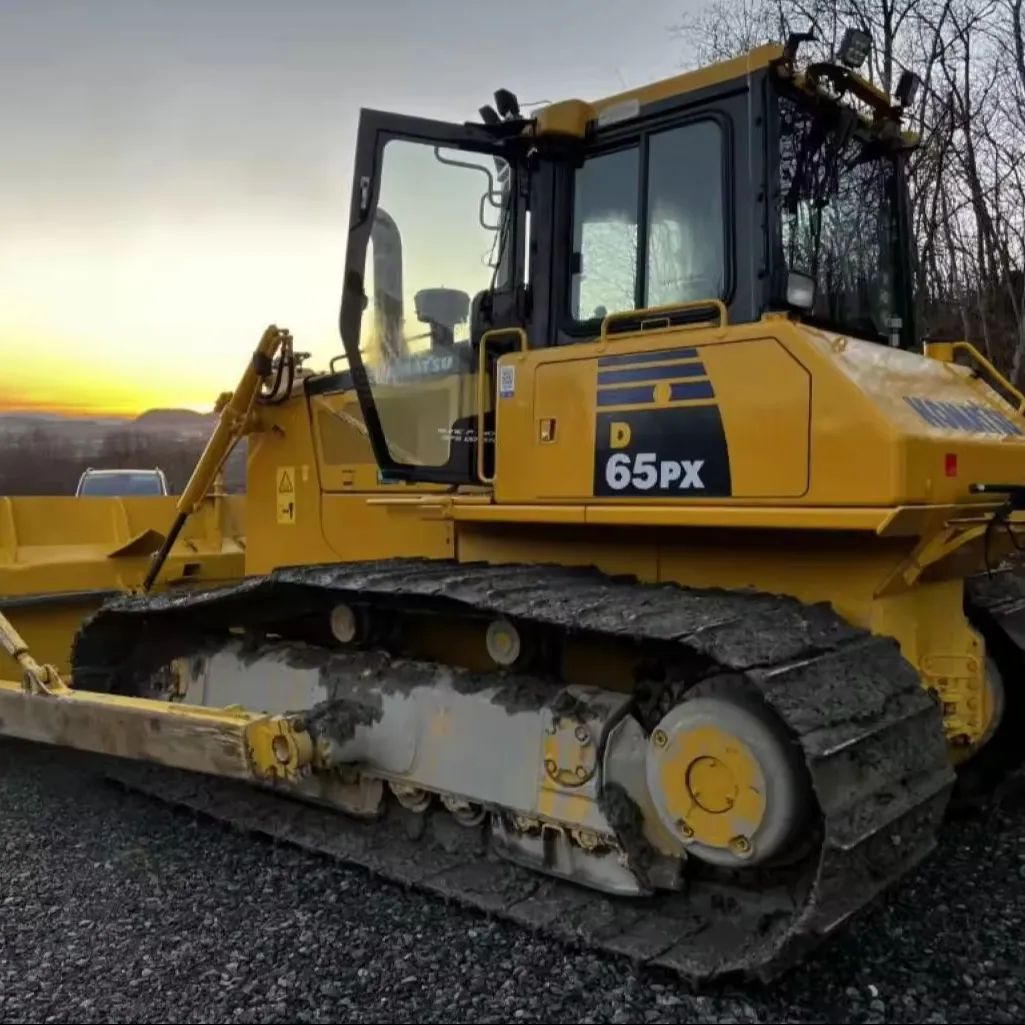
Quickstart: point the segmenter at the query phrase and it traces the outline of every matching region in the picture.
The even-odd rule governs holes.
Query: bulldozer
[[[891,97],[859,73],[872,40],[852,29],[829,60],[802,61],[802,36],[601,100],[552,102],[527,116],[507,89],[465,124],[363,109],[358,128],[339,327],[345,355],[314,373],[286,330],[268,328],[230,399],[138,593],[112,598],[82,624],[72,646],[70,686],[9,628],[0,631],[25,678],[0,685],[0,734],[121,756],[131,785],[524,924],[673,971],[686,980],[778,977],[929,856],[952,802],[983,797],[1018,767],[1025,643],[1025,585],[1008,565],[1025,524],[1025,397],[968,341],[922,340],[917,326],[907,164],[918,141],[905,125],[919,82],[905,73]],[[153,593],[170,550],[235,441],[249,437],[244,578],[221,586]]]

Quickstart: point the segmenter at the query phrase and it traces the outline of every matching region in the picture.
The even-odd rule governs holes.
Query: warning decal
[[[296,511],[294,481],[295,483],[295,467],[278,467],[277,474],[276,496],[277,502],[277,524],[289,525],[294,524]]]

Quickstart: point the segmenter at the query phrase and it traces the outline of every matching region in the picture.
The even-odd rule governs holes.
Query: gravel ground
[[[625,963],[561,947],[519,929],[367,877],[363,872],[247,837],[113,789],[91,774],[92,763],[73,753],[0,742],[0,1023],[548,1022],[1008,1023],[1025,1020],[1025,968],[1020,955],[1025,926],[1025,811],[1017,798],[989,821],[951,823],[939,854],[904,886],[809,962],[774,987],[694,996],[664,974],[636,973]]]

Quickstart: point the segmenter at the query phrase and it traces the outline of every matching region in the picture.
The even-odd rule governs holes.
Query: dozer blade
[[[296,730],[288,717],[253,714],[240,708],[215,708],[100,692],[79,691],[68,687],[52,665],[39,665],[10,621],[0,611],[0,645],[22,669],[21,681],[0,680],[0,735],[38,743],[72,748],[102,755],[153,762],[165,767],[185,769],[223,778],[235,778],[258,783],[275,778],[298,780],[306,773],[313,758],[312,741],[303,729]]]
[[[82,687],[145,694],[171,660],[186,659],[208,700],[222,703],[231,687],[300,716],[336,776],[277,794],[207,777],[127,764],[116,775],[125,784],[244,828],[292,842],[562,938],[671,970],[694,984],[727,978],[772,980],[932,852],[953,783],[940,710],[892,640],[849,627],[827,605],[806,606],[789,598],[638,583],[585,570],[394,560],[378,563],[287,569],[216,592],[117,600],[84,625],[74,650],[75,681]],[[771,828],[804,826],[782,856],[758,865],[744,863],[771,839],[757,830],[703,859],[687,822],[673,819],[674,795],[659,790],[662,769],[697,735],[681,726],[691,700],[708,699],[724,681],[785,731],[779,770],[746,792],[790,811]],[[408,655],[385,628],[363,647],[310,642],[340,604],[378,621],[420,616],[488,623],[497,617],[552,636],[617,640],[670,667],[661,683],[634,694],[571,686],[514,668],[484,673]],[[308,800],[360,809],[331,795],[333,785],[363,786],[368,822]],[[426,809],[431,789],[449,810]],[[808,807],[799,808],[800,781],[808,783]],[[481,814],[454,816],[459,800]]]

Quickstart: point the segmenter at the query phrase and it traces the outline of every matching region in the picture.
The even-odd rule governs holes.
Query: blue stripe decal
[[[706,381],[698,382],[684,382],[670,384],[670,401],[710,399],[715,397],[713,388],[710,382]]]
[[[706,376],[706,370],[702,363],[688,363],[653,367],[637,367],[625,369],[599,372],[597,378],[598,386],[668,380]]]
[[[655,391],[654,386],[640,387],[612,388],[597,392],[597,403],[598,407],[605,406],[631,405],[638,404],[653,404],[655,400]]]
[[[599,367],[627,366],[657,362],[673,359],[695,359],[698,355],[697,349],[693,348],[664,350],[656,352],[647,352],[599,357]]]

